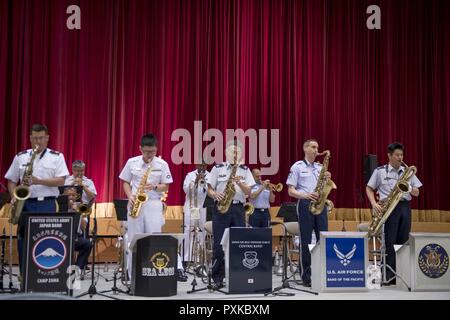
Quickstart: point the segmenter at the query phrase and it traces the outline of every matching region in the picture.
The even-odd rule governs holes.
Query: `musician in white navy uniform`
[[[19,153],[15,157],[10,167],[5,176],[8,181],[8,190],[12,198],[11,202],[14,203],[15,199],[13,195],[15,189],[19,183],[24,183],[30,187],[30,197],[24,202],[23,212],[57,212],[57,207],[56,198],[59,194],[58,186],[64,185],[65,179],[69,174],[63,154],[47,147],[49,139],[48,129],[45,125],[39,124],[34,124],[31,128],[30,140],[32,148]],[[18,232],[18,242],[19,264],[22,271],[22,264],[24,228],[23,222],[19,219]],[[25,168],[31,157],[33,148],[37,148],[34,162],[32,175],[28,177],[24,177]]]
[[[316,216],[309,211],[309,205],[312,200],[317,200],[319,195],[315,190],[322,166],[320,163],[315,163],[314,161],[318,153],[319,146],[317,140],[313,139],[304,141],[303,148],[305,156],[303,160],[298,161],[292,165],[288,178],[286,182],[289,188],[288,192],[290,196],[298,199],[297,210],[300,234],[300,239],[299,252],[301,259],[301,275],[304,286],[311,287],[311,256],[308,245],[312,240],[312,233],[314,229],[317,242],[320,238],[320,231],[328,231],[328,224],[327,207],[325,206],[322,212]],[[326,171],[325,177],[331,178],[331,174]]]
[[[209,172],[206,170],[207,166],[204,161],[202,164],[198,164],[196,170],[189,172],[186,176],[183,185],[183,190],[186,195],[185,202],[183,207],[184,215],[184,248],[183,246],[184,254],[184,262],[193,262],[193,257],[191,257],[191,242],[194,240],[192,236],[194,227],[198,227],[200,231],[198,235],[200,243],[203,243],[204,239],[204,225],[206,221],[206,209],[203,205],[207,195],[207,186],[206,182],[209,177]],[[191,214],[194,216],[192,220]]]
[[[255,183],[254,179],[248,167],[244,165],[238,165],[236,172],[234,180],[233,178],[234,186],[236,191],[229,209],[223,214],[219,212],[216,204],[213,213],[213,260],[212,277],[215,288],[219,288],[223,287],[223,279],[225,275],[224,254],[222,247],[220,243],[225,229],[231,227],[245,227],[245,215],[244,204],[246,201],[246,196],[250,196],[251,188]],[[236,159],[237,164],[242,163],[242,146],[236,141],[227,142],[226,153],[226,162],[214,166],[210,173],[208,181],[208,195],[217,202],[222,201],[225,196],[224,192],[234,164]]]
[[[414,174],[409,181],[410,187],[410,191],[404,194],[402,198],[385,222],[384,227],[386,254],[386,262],[395,272],[396,268],[396,259],[395,255],[394,244],[403,244],[409,239],[409,235],[411,228],[411,208],[410,204],[411,196],[419,197],[419,188],[423,185]],[[376,215],[381,215],[382,208],[378,203],[375,197],[375,191],[377,191],[381,202],[387,198],[406,168],[402,164],[404,146],[398,142],[394,142],[387,147],[389,163],[375,169],[366,187],[366,194]],[[393,272],[388,267],[386,270],[386,278],[389,282],[388,284],[396,284]]]
[[[261,170],[256,168],[252,170],[252,174],[254,178],[256,184],[252,187],[250,197],[249,195],[250,202],[254,207],[254,212],[250,215],[249,220],[249,225],[253,227],[269,227],[270,219],[270,212],[269,214],[270,203],[273,203],[275,200],[275,195],[273,191],[269,185],[271,180],[261,180]]]
[[[132,253],[129,247],[135,234],[144,233],[158,233],[162,231],[162,227],[165,223],[163,212],[163,204],[161,200],[164,192],[168,192],[169,186],[173,181],[171,173],[167,162],[156,156],[158,145],[157,137],[150,133],[145,135],[141,139],[141,144],[139,148],[142,155],[134,157],[129,159],[121,172],[119,177],[123,182],[123,187],[129,201],[128,212],[130,212],[135,200],[136,192],[149,165],[152,167],[151,172],[145,184],[144,189],[147,194],[148,199],[143,203],[140,211],[137,217],[133,218],[128,213],[127,226],[127,255],[127,267],[131,278],[132,258]],[[183,271],[181,259],[179,257],[178,262],[178,270],[177,277],[179,281],[188,281]]]

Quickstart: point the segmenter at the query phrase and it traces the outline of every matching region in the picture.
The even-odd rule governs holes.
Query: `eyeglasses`
[[[44,140],[48,138],[48,136],[43,136],[39,137],[31,137],[31,140],[35,141],[39,141]]]

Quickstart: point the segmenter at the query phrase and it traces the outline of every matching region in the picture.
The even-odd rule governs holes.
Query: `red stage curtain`
[[[154,132],[160,140],[160,154],[170,163],[171,148],[177,143],[169,141],[172,131],[177,128],[193,129],[194,120],[202,120],[204,130],[208,128],[269,128],[280,129],[280,171],[270,180],[285,183],[291,164],[303,157],[302,143],[305,138],[316,137],[322,149],[331,149],[330,170],[338,187],[331,198],[337,207],[360,207],[366,205],[362,177],[362,156],[367,153],[377,154],[381,163],[386,162],[386,145],[395,140],[405,144],[405,162],[418,166],[418,175],[424,184],[421,196],[413,203],[417,208],[450,210],[447,181],[450,176],[449,124],[450,78],[450,2],[445,0],[363,1],[359,0],[309,1],[204,1],[62,0],[46,1],[24,0],[0,0],[0,130],[2,145],[0,152],[0,171],[2,178],[14,155],[28,146],[29,126],[37,121],[47,124],[50,131],[50,147],[65,153],[68,165],[77,158],[87,161],[87,175],[93,178],[98,188],[100,202],[124,196],[118,176],[127,158],[138,154],[139,137],[146,132]],[[185,175],[193,166],[171,164],[174,181],[168,199],[168,204],[181,204],[184,198],[181,187]],[[366,7],[372,4],[381,6],[382,29],[371,31],[366,28]],[[77,3],[81,8],[81,30],[66,29],[67,7]],[[286,188],[278,200],[289,201]]]

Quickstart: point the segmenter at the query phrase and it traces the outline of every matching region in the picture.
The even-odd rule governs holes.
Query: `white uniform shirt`
[[[270,190],[264,188],[261,192],[257,197],[256,199],[251,199],[250,202],[256,209],[269,209],[270,207]],[[262,186],[262,184],[256,183],[252,188],[251,192],[254,193],[258,191]]]
[[[296,161],[292,166],[288,177],[286,183],[288,185],[294,186],[297,191],[301,191],[307,193],[312,193],[316,187],[318,179],[322,166],[320,163],[308,163],[307,160]]]
[[[183,185],[183,189],[186,195],[185,202],[184,206],[186,207],[184,208],[190,208],[189,187],[190,189],[191,184],[194,184],[198,174],[197,170],[188,173],[185,178]],[[206,182],[204,186],[198,185],[197,192],[197,202],[198,208],[203,208],[203,205],[207,195],[207,185]],[[195,191],[193,187],[192,189],[192,206],[194,207],[195,206],[194,201],[195,203]],[[209,176],[209,172],[205,170],[205,181],[208,181]]]
[[[173,182],[172,176],[166,161],[158,157],[154,157],[149,164],[145,163],[142,156],[138,156],[129,159],[119,176],[120,179],[131,184],[133,194],[135,194],[150,163],[152,170],[147,180],[147,184],[169,184]],[[162,192],[157,192],[153,190],[148,190],[147,195],[149,200],[160,200],[163,194]]]
[[[65,177],[69,175],[69,172],[65,162],[64,156],[63,154],[52,150],[46,147],[40,154],[36,155],[34,162],[32,175],[40,179],[45,179],[61,177]],[[31,158],[32,149],[29,149],[16,155],[9,169],[5,175],[5,178],[17,184],[23,177],[26,166]],[[59,191],[58,187],[50,187],[42,185],[30,185],[30,198],[55,197],[59,196]]]
[[[82,179],[83,183],[89,191],[93,193],[96,197],[97,196],[97,192],[94,184],[93,181],[85,176],[83,176]],[[82,194],[82,200],[81,198],[82,203],[86,204],[90,202],[93,199],[89,199],[89,198],[84,190]],[[66,178],[65,183],[65,185],[73,185],[74,183],[75,178],[73,175]]]
[[[378,191],[381,201],[387,198],[391,191],[395,186],[402,175],[406,167],[402,166],[397,171],[389,164],[387,165],[381,166],[374,170],[370,179],[367,185],[372,189]],[[418,178],[414,174],[409,180],[410,186],[413,187],[418,188],[422,186],[422,184]],[[410,201],[412,197],[409,192],[403,194],[402,199],[405,200]]]
[[[232,169],[232,165],[228,162],[224,162],[213,167],[208,178],[207,182],[215,191],[219,192],[223,192],[225,188]],[[256,183],[248,167],[244,165],[240,165],[236,171],[236,178],[237,176],[241,177],[241,181],[248,186],[251,187]],[[236,192],[233,198],[234,201],[246,202],[246,197],[244,193],[240,187],[234,182]]]

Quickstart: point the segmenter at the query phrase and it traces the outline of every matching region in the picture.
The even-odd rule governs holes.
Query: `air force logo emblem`
[[[340,263],[344,266],[348,266],[346,265],[350,264],[351,260],[355,253],[356,249],[357,249],[356,244],[354,244],[351,250],[346,254],[341,253],[335,243],[333,246],[334,252],[335,250],[336,256],[340,259]]]
[[[259,260],[257,257],[257,252],[253,251],[246,251],[244,254],[243,264],[246,268],[251,269],[252,269],[258,266],[259,262]]]

